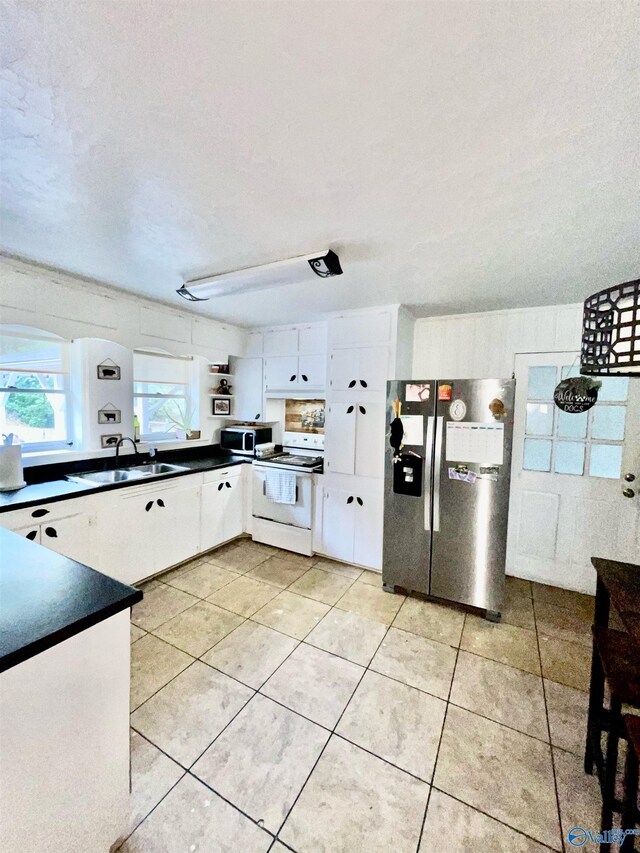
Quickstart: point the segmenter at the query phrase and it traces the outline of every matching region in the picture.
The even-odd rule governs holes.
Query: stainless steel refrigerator
[[[386,590],[398,588],[483,609],[489,619],[499,620],[504,588],[515,387],[515,380],[396,380],[387,383],[387,442],[386,447],[383,564],[383,584]]]

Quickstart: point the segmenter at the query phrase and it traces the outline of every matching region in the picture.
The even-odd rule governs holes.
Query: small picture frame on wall
[[[106,360],[97,365],[97,378],[100,380],[120,380],[121,376],[121,368],[110,359],[106,359]]]
[[[104,425],[105,424],[121,424],[121,410],[118,409],[110,403],[98,411],[98,424]]]
[[[230,415],[231,404],[231,400],[227,399],[213,399],[213,415],[226,416]]]
[[[105,449],[108,448],[115,448],[118,443],[122,437],[122,434],[109,434],[101,436],[101,447]]]

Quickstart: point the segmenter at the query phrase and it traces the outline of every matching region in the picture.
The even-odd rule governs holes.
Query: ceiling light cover
[[[176,291],[181,297],[194,302],[207,300],[212,297],[246,293],[283,286],[300,284],[309,279],[309,268],[317,276],[325,278],[341,275],[343,271],[337,254],[330,249],[290,259],[187,281],[183,286]]]
[[[588,375],[607,375],[640,376],[640,279],[607,288],[587,298],[584,303],[581,361],[581,373]]]

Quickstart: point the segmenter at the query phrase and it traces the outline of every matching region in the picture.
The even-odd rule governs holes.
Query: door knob
[[[624,475],[624,480],[627,482],[633,482],[635,479],[635,475],[630,472]]]
[[[624,489],[623,490],[622,494],[627,498],[632,498],[636,495],[634,489],[628,487]]]

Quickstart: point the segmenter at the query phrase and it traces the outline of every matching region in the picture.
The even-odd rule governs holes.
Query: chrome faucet
[[[132,438],[125,436],[118,440],[116,445],[115,458],[115,467],[119,466],[118,465],[119,454],[120,448],[125,441],[130,441],[134,449],[136,460],[140,458],[141,455],[135,442]]]

